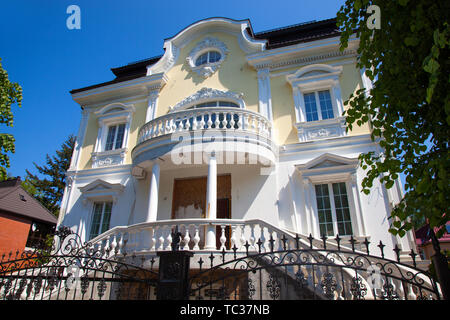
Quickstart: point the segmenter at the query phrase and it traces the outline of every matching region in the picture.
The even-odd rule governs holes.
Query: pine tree
[[[40,166],[33,162],[33,163],[40,175],[44,176],[43,179],[27,170],[27,176],[25,180],[30,186],[36,190],[35,197],[38,200],[51,212],[56,216],[58,216],[60,208],[60,204],[63,196],[65,186],[66,172],[69,168],[74,147],[75,141],[75,137],[71,134],[66,141],[62,144],[61,149],[56,151],[56,155],[52,156],[46,155],[46,165]]]

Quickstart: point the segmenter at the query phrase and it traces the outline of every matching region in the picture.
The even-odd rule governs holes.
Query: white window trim
[[[317,222],[319,226],[319,236],[320,234],[320,223],[318,214],[317,201],[317,195],[315,191],[315,185],[327,185],[330,202],[330,207],[332,214],[332,220],[334,236],[338,235],[338,224],[336,212],[336,207],[334,198],[334,194],[332,186],[335,183],[345,183],[346,191],[349,207],[351,224],[353,234],[355,229],[354,222],[356,218],[352,217],[356,214],[352,212],[353,206],[350,200],[350,190],[348,181],[342,181],[338,180],[336,181],[327,182],[321,183],[322,182],[314,183],[313,186],[314,197],[316,200],[316,204]],[[339,236],[343,238],[349,237],[352,235],[345,235],[339,234]]]
[[[98,134],[94,150],[91,154],[92,158],[92,168],[123,164],[126,155],[128,151],[127,147],[130,128],[131,124],[132,116],[135,111],[135,107],[132,105],[127,105],[120,103],[113,103],[102,108],[95,112],[98,120]],[[105,150],[109,127],[122,124],[125,124],[125,128],[122,146],[120,149]],[[116,108],[121,110],[110,111]]]
[[[286,79],[292,85],[296,120],[296,127],[298,131],[299,142],[303,142],[326,138],[332,138],[346,135],[345,126],[345,119],[342,115],[344,110],[343,106],[339,81],[339,77],[342,73],[344,67],[340,66],[335,67],[322,64],[313,64],[302,68],[293,74],[287,75]],[[334,118],[322,120],[320,101],[316,100],[318,111],[319,120],[315,121],[307,121],[306,114],[306,109],[304,99],[304,94],[315,92],[322,91],[329,90],[333,109]],[[319,74],[307,75],[307,74],[315,71]]]
[[[186,60],[191,70],[204,78],[208,77],[215,73],[226,58],[229,50],[225,44],[221,41],[216,38],[210,37],[206,37],[201,41],[196,44],[187,57]],[[211,63],[207,63],[197,66],[196,63],[197,57],[209,51],[214,51],[219,52],[221,57],[217,62]]]
[[[88,231],[88,240],[90,241],[101,235],[100,230],[101,232],[101,227],[103,223],[104,216],[105,210],[105,203],[109,202],[112,204],[111,207],[110,219],[108,229],[110,229],[111,225],[111,219],[113,212],[114,204],[112,201],[104,200],[97,200],[99,201],[92,202],[90,213]],[[100,229],[98,234],[91,238],[91,234],[92,232],[94,215],[95,203],[102,203],[102,209],[100,223],[99,225]]]
[[[357,179],[357,169],[359,161],[357,158],[353,159],[339,156],[327,153],[302,165],[296,165],[296,169],[300,172],[303,180],[303,186],[305,194],[305,200],[308,228],[311,234],[316,238],[320,238],[319,220],[315,188],[315,185],[345,182],[346,187],[351,219],[353,235],[357,238],[362,238],[366,237],[363,217],[361,209]],[[333,197],[330,201],[334,207],[333,216],[333,223],[335,235],[338,231]],[[338,165],[317,168],[316,166],[328,160],[336,162]],[[351,237],[338,235],[343,239]],[[330,193],[331,199],[334,193]],[[312,209],[312,212],[308,209]]]
[[[98,179],[82,187],[78,187],[82,195],[81,198],[83,204],[86,205],[90,202],[103,201],[112,201],[115,205],[119,196],[123,191],[125,187],[121,183],[112,184],[100,179]]]

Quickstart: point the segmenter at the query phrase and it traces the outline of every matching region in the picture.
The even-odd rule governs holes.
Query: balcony
[[[234,153],[238,159],[242,158],[247,163],[253,159],[260,163],[267,165],[273,164],[275,160],[274,147],[272,141],[272,130],[270,121],[258,113],[247,110],[230,107],[207,107],[173,112],[157,118],[146,123],[139,131],[137,145],[132,152],[133,164],[145,168],[148,162],[158,158],[170,158],[169,154],[180,154],[193,153],[202,153],[207,150],[218,152]]]

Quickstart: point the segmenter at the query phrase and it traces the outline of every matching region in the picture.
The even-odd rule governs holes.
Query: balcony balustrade
[[[114,227],[90,241],[98,250],[109,248],[112,252],[117,251],[118,255],[127,252],[138,252],[145,253],[150,252],[172,250],[172,233],[176,226],[181,234],[180,250],[188,250],[198,252],[220,251],[233,252],[262,251],[277,250],[286,248],[295,248],[295,238],[286,232],[261,220],[213,219],[174,219],[152,222],[148,222],[127,226]]]
[[[185,132],[201,130],[219,130],[227,132],[239,132],[256,134],[264,138],[271,139],[271,124],[269,120],[258,113],[246,110],[229,107],[210,107],[204,108],[192,109],[170,113],[157,118],[148,122],[140,129],[138,137],[138,144],[163,135],[179,132]]]

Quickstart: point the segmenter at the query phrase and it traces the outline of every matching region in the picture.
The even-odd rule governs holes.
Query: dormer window
[[[206,64],[215,63],[219,61],[221,57],[221,55],[219,52],[215,51],[209,51],[202,54],[196,59],[196,63],[195,64],[196,66],[200,66]]]

